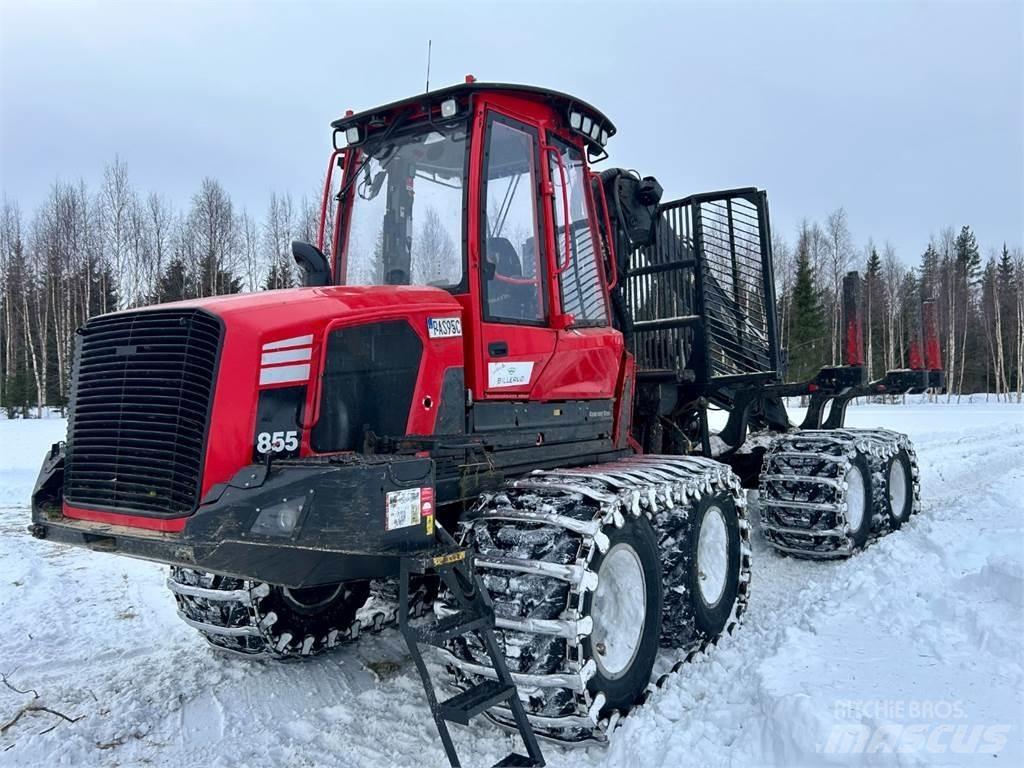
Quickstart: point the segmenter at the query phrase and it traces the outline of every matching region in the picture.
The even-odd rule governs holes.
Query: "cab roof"
[[[406,107],[418,107],[424,109],[436,106],[452,97],[458,99],[482,92],[506,92],[512,95],[520,95],[548,103],[561,113],[569,127],[581,135],[599,152],[603,147],[599,140],[600,132],[595,137],[582,132],[579,126],[570,126],[570,112],[578,112],[588,119],[586,125],[597,123],[609,138],[616,133],[615,125],[601,112],[585,101],[561,92],[536,86],[504,83],[488,83],[469,81],[420,94],[339,118],[331,123],[336,132],[345,130],[350,127],[363,124],[373,118],[391,114]]]

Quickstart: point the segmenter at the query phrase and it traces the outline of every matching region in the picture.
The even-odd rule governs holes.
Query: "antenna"
[[[431,55],[432,39],[428,39],[428,49],[427,66],[426,83],[426,87],[425,92],[429,93],[430,71]]]

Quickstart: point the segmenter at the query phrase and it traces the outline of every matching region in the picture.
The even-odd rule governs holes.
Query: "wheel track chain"
[[[817,559],[849,557],[857,549],[850,533],[846,513],[846,472],[858,454],[865,456],[870,471],[872,491],[870,532],[865,546],[892,530],[887,504],[889,460],[901,450],[905,450],[910,458],[912,481],[912,515],[920,512],[920,485],[918,463],[912,443],[907,435],[886,429],[839,429],[835,430],[798,430],[779,436],[765,454],[759,484],[761,528],[767,542],[777,550],[800,557]]]
[[[261,582],[220,575],[191,569],[172,567],[168,583],[177,603],[179,616],[198,631],[213,646],[219,650],[255,657],[264,656],[281,660],[308,657],[354,641],[364,634],[375,634],[397,623],[397,586],[389,582],[373,582],[366,602],[356,613],[356,618],[349,627],[333,629],[318,637],[310,635],[295,637],[286,631],[278,631],[276,613],[262,608],[262,603],[270,593],[271,585]],[[412,618],[422,616],[429,606],[429,601],[420,599],[413,603]],[[196,587],[208,596],[189,594]]]
[[[740,524],[740,584],[726,632],[733,633],[746,609],[750,593],[750,527],[745,517],[746,500],[739,480],[728,466],[704,457],[633,456],[588,468],[538,471],[482,498],[460,528],[461,541],[476,547],[475,565],[496,604],[498,636],[534,729],[540,737],[565,744],[605,743],[625,713],[602,713],[604,695],[592,695],[587,684],[595,672],[595,661],[585,658],[583,640],[592,626],[584,611],[584,595],[597,587],[597,574],[588,568],[595,555],[608,547],[607,529],[624,525],[627,516],[644,515],[651,521],[659,541],[664,571],[680,563],[687,541],[679,534],[694,503],[707,494],[728,494],[735,504]],[[455,688],[465,689],[491,674],[483,647],[474,639],[459,639],[441,651]],[[680,649],[686,656],[671,669],[673,673],[720,638],[698,638]],[[484,714],[493,722],[511,731],[515,727],[507,708],[496,707]],[[638,705],[669,679],[665,673],[643,690]],[[665,595],[684,600],[686,594],[672,585],[665,585]],[[452,609],[439,601],[434,610],[442,615]]]

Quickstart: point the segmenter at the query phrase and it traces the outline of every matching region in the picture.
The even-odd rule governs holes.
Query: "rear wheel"
[[[901,449],[890,458],[885,474],[887,492],[886,497],[889,524],[893,530],[898,529],[909,520],[914,508],[913,475],[911,459],[906,449]]]
[[[867,460],[863,455],[858,455],[847,467],[844,477],[846,488],[845,504],[846,534],[855,549],[863,548],[871,531],[872,521],[872,504],[873,494],[870,471]]]
[[[828,558],[845,557],[864,547],[873,539],[899,527],[919,508],[919,486],[915,455],[907,435],[883,429],[838,429],[834,430],[797,430],[777,437],[766,453],[760,480],[761,528],[768,542],[780,552],[808,558]]]

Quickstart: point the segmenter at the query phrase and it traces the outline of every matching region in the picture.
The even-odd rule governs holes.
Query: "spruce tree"
[[[193,298],[194,294],[186,265],[181,258],[173,258],[165,270],[158,279],[153,298],[155,303],[163,303]]]
[[[291,288],[295,286],[290,260],[280,259],[275,259],[271,264],[264,286],[264,290],[269,290],[287,288]]]
[[[789,377],[794,380],[805,380],[814,375],[825,361],[827,355],[826,342],[826,326],[819,295],[813,280],[809,254],[807,248],[800,248],[798,252],[796,278],[793,296],[792,319],[788,362],[789,368]]]
[[[235,275],[232,271],[223,269],[217,271],[216,278],[216,295],[236,294],[242,291],[243,284],[241,277]]]
[[[1017,333],[1017,295],[1024,287],[1015,276],[1015,265],[1005,241],[996,270],[996,300],[998,304],[1000,332],[1004,370],[1004,382],[1008,391],[1015,387],[1015,353]]]
[[[998,266],[998,281],[1002,290],[1006,290],[1007,294],[1014,288],[1014,267],[1010,252],[1005,242],[1004,243]]]
[[[866,273],[868,277],[880,278],[882,267],[881,260],[876,248],[872,247],[866,266]]]
[[[876,248],[872,245],[865,269],[865,315],[864,320],[865,360],[869,380],[875,377],[884,367],[884,327],[885,305],[882,278],[882,262]]]
[[[959,347],[955,357],[959,362],[959,371],[950,368],[950,379],[958,396],[964,392],[983,387],[986,367],[984,331],[979,325],[975,304],[972,299],[973,287],[977,285],[981,276],[981,256],[975,237],[969,226],[965,225],[955,239],[953,248],[956,281],[956,312],[961,313],[957,330],[957,338],[952,341]]]
[[[266,290],[272,290],[281,288],[279,272],[277,263],[276,261],[271,263],[263,288]]]
[[[933,298],[938,295],[938,284],[940,261],[940,257],[933,244],[929,243],[926,251],[922,254],[919,275],[920,286],[923,299]]]
[[[980,252],[974,235],[969,226],[964,225],[955,241],[954,250],[958,274],[970,283],[976,283],[981,273],[981,261]]]

